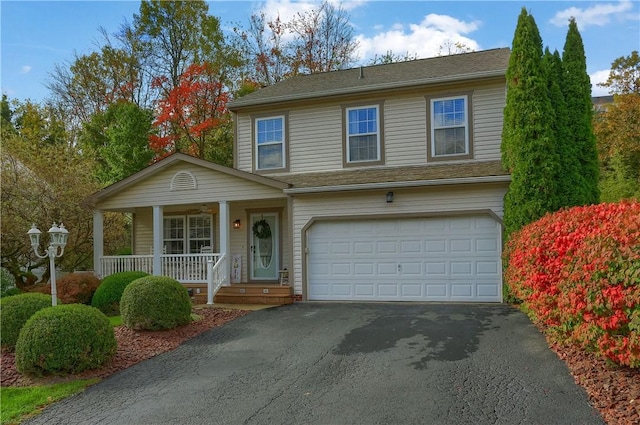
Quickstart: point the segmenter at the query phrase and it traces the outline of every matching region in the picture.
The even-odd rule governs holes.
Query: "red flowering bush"
[[[551,336],[562,342],[577,344],[586,350],[597,353],[618,364],[631,367],[640,367],[640,203],[636,201],[624,201],[619,203],[577,207],[550,214],[512,234],[504,253],[506,268],[505,281],[512,296],[522,301],[523,310]]]

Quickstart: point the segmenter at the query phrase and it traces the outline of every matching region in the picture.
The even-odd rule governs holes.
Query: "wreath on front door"
[[[260,220],[255,222],[252,229],[254,236],[260,239],[269,239],[272,235],[271,229],[268,223],[264,218]]]

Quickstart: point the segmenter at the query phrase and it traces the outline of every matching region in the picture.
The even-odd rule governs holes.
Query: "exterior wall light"
[[[392,203],[394,199],[394,192],[390,191],[386,193],[386,202],[388,203]]]
[[[236,219],[233,223],[233,229],[240,229],[241,227],[241,221],[240,219]]]
[[[50,280],[51,284],[52,306],[57,306],[56,272],[55,263],[55,258],[62,256],[69,236],[68,231],[62,223],[59,226],[54,222],[52,226],[48,231],[50,238],[50,243],[48,248],[42,256],[38,251],[40,243],[40,239],[41,231],[33,224],[31,228],[27,233],[30,239],[30,242],[35,254],[39,258],[45,258],[49,257],[50,261]]]

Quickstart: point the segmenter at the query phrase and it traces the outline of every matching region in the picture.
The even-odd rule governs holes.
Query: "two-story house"
[[[177,153],[93,195],[90,201],[94,208],[94,259],[99,276],[126,269],[143,269],[155,274],[169,274],[199,292],[206,292],[206,271],[202,274],[201,262],[208,260],[216,266],[218,280],[245,292],[256,286],[265,294],[286,275],[297,300],[451,301],[501,302],[502,296],[501,260],[503,199],[511,176],[501,167],[500,150],[509,48],[491,50],[293,77],[235,100],[229,105],[234,121],[234,168],[229,168]],[[104,211],[124,212],[133,214],[133,256],[104,256],[102,239]]]

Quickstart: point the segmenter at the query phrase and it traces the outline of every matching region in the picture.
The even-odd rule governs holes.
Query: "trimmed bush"
[[[7,292],[12,290],[16,287],[15,282],[16,284],[15,277],[5,268],[0,266],[0,297],[8,296]]]
[[[16,346],[16,368],[22,373],[33,376],[64,373],[77,373],[99,367],[111,359],[116,352],[117,344],[113,328],[105,315],[97,309],[83,304],[68,304],[43,309],[32,316],[27,322],[20,333]]]
[[[116,316],[120,314],[120,301],[124,290],[133,280],[150,275],[148,273],[139,271],[131,271],[117,273],[107,276],[98,287],[93,296],[91,305],[99,309],[108,316]]]
[[[77,303],[90,305],[92,301],[93,296],[100,284],[100,280],[90,272],[76,272],[64,276],[58,279],[56,283],[57,289],[57,296],[60,301],[65,304],[70,304]]]
[[[550,214],[514,233],[505,251],[505,280],[512,295],[521,300],[524,311],[552,337],[559,342],[577,344],[584,349],[602,355],[616,364],[632,367],[640,367],[640,204],[636,201],[625,201],[620,203],[577,207]]]
[[[187,289],[175,280],[168,277],[154,276],[148,276],[136,280],[126,287],[122,296],[120,307],[122,322],[128,327],[135,330],[153,330],[172,329],[191,322],[191,303]]]
[[[52,299],[50,295],[38,293],[25,293],[0,299],[0,344],[9,349],[14,350],[20,331],[30,317],[40,310],[52,306]]]

